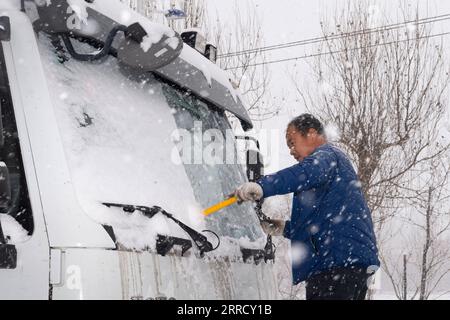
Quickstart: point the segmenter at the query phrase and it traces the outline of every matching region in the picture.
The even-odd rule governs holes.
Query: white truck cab
[[[247,131],[252,125],[241,99],[224,72],[199,52],[182,41],[181,37],[171,29],[155,24],[119,3],[108,0],[40,0],[32,1],[8,0],[0,4],[0,299],[277,299],[273,244],[260,228],[258,218],[262,213],[248,204],[230,206],[218,213],[204,218],[200,211],[227,197],[239,184],[248,181],[244,166],[236,162],[212,164],[180,161],[185,156],[178,147],[180,132],[192,134],[194,148],[203,142],[200,137],[214,133],[225,136],[231,129],[227,114],[233,114]],[[228,152],[237,150],[235,137],[226,147]]]

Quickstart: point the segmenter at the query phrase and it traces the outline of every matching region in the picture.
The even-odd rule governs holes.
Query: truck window
[[[218,130],[223,140],[223,147],[218,164],[210,165],[204,158],[200,164],[193,161],[183,163],[196,197],[201,205],[206,208],[226,198],[238,186],[247,181],[242,165],[234,161],[228,164],[226,152],[237,156],[236,144],[231,126],[224,112],[202,101],[193,95],[182,91],[173,86],[163,85],[163,91],[169,105],[173,110],[173,114],[178,127],[191,132],[194,136],[195,123],[201,124],[202,135],[209,130]],[[254,210],[248,202],[240,205],[230,206],[207,218],[209,227],[220,235],[235,238],[247,237],[252,240],[256,240],[261,234]],[[192,145],[192,150],[197,147],[195,139],[191,139]],[[232,136],[234,144],[224,142]],[[204,150],[209,146],[207,142],[200,147]],[[230,146],[234,149],[229,151]]]
[[[5,212],[0,213],[6,214],[12,217],[31,235],[34,229],[31,206],[28,193],[26,177],[25,176],[15,115],[10,90],[3,47],[3,45],[0,41],[0,100],[1,124],[0,128],[2,137],[0,139],[0,161],[3,161],[8,166],[11,189],[11,203]]]

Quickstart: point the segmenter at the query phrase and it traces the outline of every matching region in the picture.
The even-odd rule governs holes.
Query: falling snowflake
[[[327,138],[330,142],[334,142],[339,141],[340,137],[340,131],[336,124],[329,124],[325,126],[325,134]]]

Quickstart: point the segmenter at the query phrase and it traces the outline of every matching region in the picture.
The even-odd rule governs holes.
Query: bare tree
[[[431,295],[435,293],[444,279],[450,276],[450,254],[448,250],[448,241],[450,234],[450,208],[449,204],[450,196],[449,180],[450,172],[449,159],[445,157],[441,159],[435,159],[422,167],[421,171],[417,171],[412,186],[405,188],[409,195],[404,198],[413,210],[402,217],[403,222],[412,228],[406,239],[408,254],[404,266],[409,265],[408,272],[399,273],[398,262],[388,260],[393,256],[385,252],[382,256],[384,260],[385,270],[393,286],[398,298],[405,299],[409,297],[400,288],[406,283],[411,288],[409,298],[424,300],[429,299]]]
[[[215,14],[218,18],[212,31],[215,38],[215,42],[218,46],[219,58],[219,64],[221,68],[227,69],[236,85],[240,88],[242,93],[246,99],[248,105],[247,109],[253,120],[263,120],[271,118],[279,112],[280,108],[270,104],[270,94],[268,90],[270,81],[270,73],[268,67],[264,63],[267,59],[264,51],[253,50],[264,46],[264,38],[260,20],[256,12],[255,4],[247,2],[247,7],[242,8],[234,1],[234,17],[232,21],[227,22],[223,22],[219,14]],[[252,66],[256,63],[261,63],[260,65]]]
[[[320,54],[311,66],[316,80],[316,88],[297,87],[298,92],[308,109],[317,115],[326,122],[334,123],[340,131],[339,144],[348,152],[356,167],[362,184],[362,188],[370,207],[379,233],[386,220],[395,214],[402,187],[409,184],[409,172],[420,164],[440,156],[450,147],[448,143],[438,143],[437,136],[440,122],[445,112],[445,95],[449,82],[449,65],[445,63],[442,44],[433,41],[429,26],[417,22],[418,14],[412,15],[404,12],[404,20],[417,20],[401,28],[379,28],[376,33],[370,30],[373,22],[366,1],[353,2],[330,22],[322,24],[322,30],[326,40],[320,50]],[[385,18],[384,25],[390,24],[389,20]],[[432,153],[430,146],[437,144]]]

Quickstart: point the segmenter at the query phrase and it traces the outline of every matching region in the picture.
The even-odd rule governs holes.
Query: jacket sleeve
[[[318,187],[328,181],[333,169],[336,165],[336,156],[332,151],[322,150],[318,150],[307,157],[301,162],[291,167],[282,170],[272,175],[265,176],[256,182],[263,188],[263,197],[265,198],[277,195],[282,195],[294,192],[299,192]]]
[[[289,220],[287,220],[285,224],[285,227],[283,231],[283,237],[288,239],[291,240],[291,221]]]

